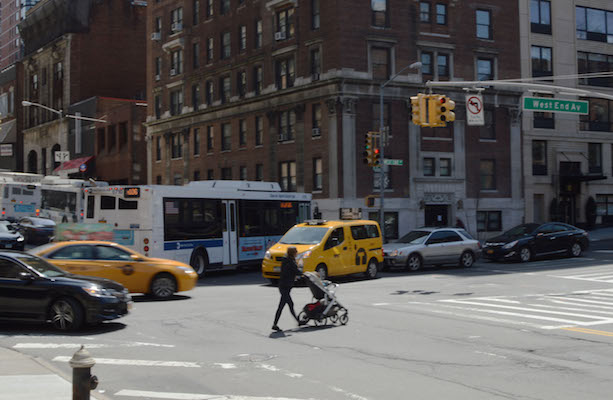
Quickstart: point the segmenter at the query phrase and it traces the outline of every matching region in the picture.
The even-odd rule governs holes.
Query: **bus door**
[[[306,203],[299,203],[299,221],[297,222],[302,222],[311,218],[310,211],[310,204]]]
[[[238,263],[238,249],[237,226],[237,209],[235,200],[224,200],[222,203],[222,213],[225,217],[225,223],[223,227],[223,265],[233,265]]]

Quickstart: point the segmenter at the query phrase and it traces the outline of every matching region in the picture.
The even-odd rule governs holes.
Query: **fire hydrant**
[[[97,376],[91,376],[91,368],[95,365],[95,361],[83,346],[75,353],[69,362],[70,365],[73,370],[73,400],[90,400],[90,391],[96,389],[98,382]]]

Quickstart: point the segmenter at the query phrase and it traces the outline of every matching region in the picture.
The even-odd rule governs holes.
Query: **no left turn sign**
[[[484,126],[483,100],[482,95],[472,95],[468,94],[470,95],[466,95],[466,107],[467,125],[474,126]]]

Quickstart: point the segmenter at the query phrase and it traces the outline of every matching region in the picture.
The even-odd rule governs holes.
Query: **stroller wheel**
[[[328,317],[320,319],[315,319],[314,321],[316,326],[326,326],[328,322]]]
[[[338,322],[339,318],[338,314],[334,314],[329,317],[331,323],[336,324]]]
[[[348,321],[348,313],[346,312],[339,316],[339,320],[342,325],[346,325]]]
[[[299,323],[304,325],[308,323],[309,319],[308,317],[304,311],[301,311],[298,315],[298,317]]]

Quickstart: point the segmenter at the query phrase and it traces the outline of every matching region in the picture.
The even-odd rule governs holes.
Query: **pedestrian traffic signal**
[[[447,122],[451,122],[455,121],[455,113],[451,111],[455,108],[455,102],[449,99],[449,97],[444,95],[429,95],[429,127],[445,127]]]
[[[363,153],[364,159],[363,157],[363,162],[368,165],[371,166],[373,151],[373,146],[373,133],[371,132],[367,132],[365,138],[365,150]]]
[[[426,97],[428,96],[422,93],[418,93],[417,96],[411,96],[411,102],[412,122],[417,125],[421,126],[428,121],[426,121]]]

